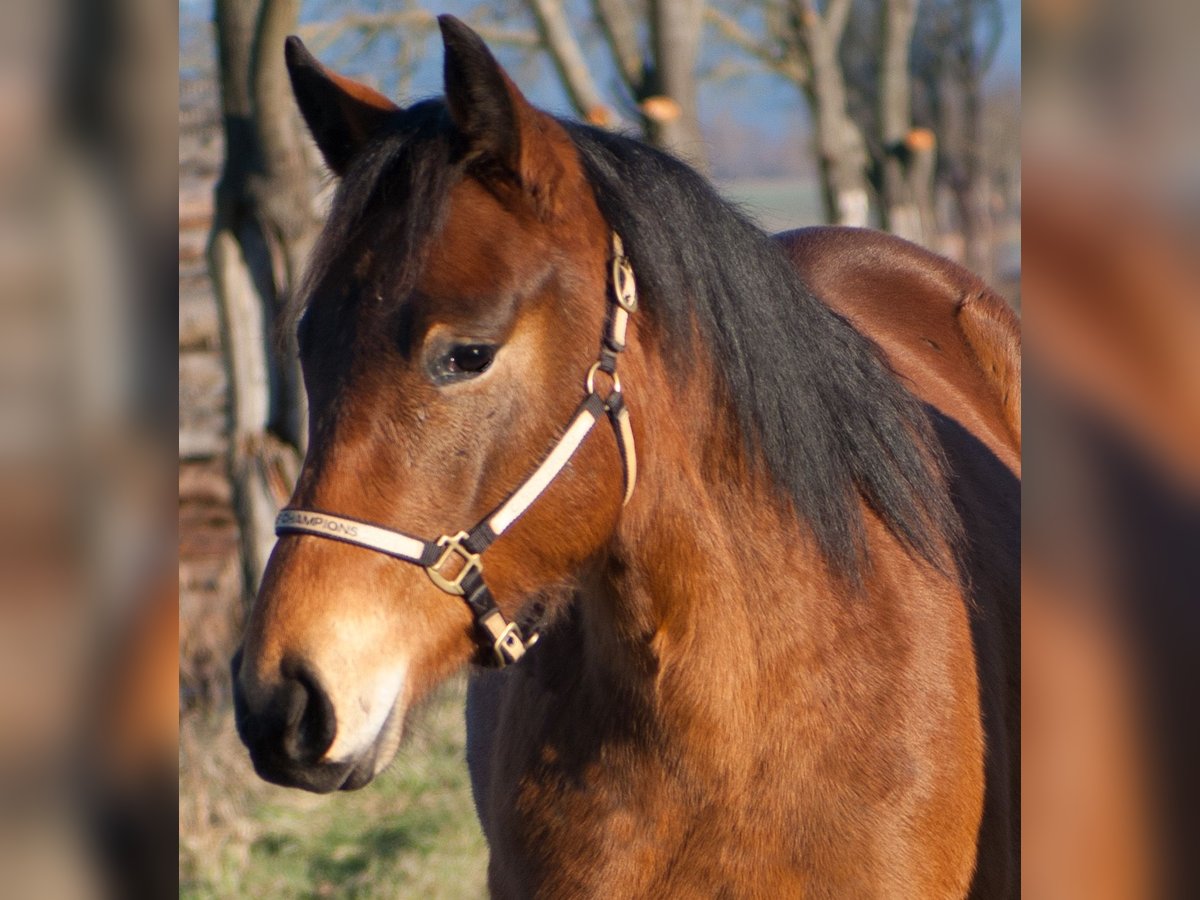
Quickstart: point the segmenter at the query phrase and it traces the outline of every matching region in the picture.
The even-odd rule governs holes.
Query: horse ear
[[[398,106],[374,89],[326,69],[307,49],[297,36],[289,36],[285,43],[285,58],[298,106],[322,154],[331,170],[340,176],[344,174],[356,153],[389,116],[399,110]]]
[[[565,172],[562,152],[573,148],[569,136],[555,120],[532,106],[503,70],[479,35],[454,16],[441,14],[438,18],[444,44],[444,80],[446,100],[451,119],[467,141],[470,155],[498,165],[517,180],[542,212],[552,210],[557,187]]]

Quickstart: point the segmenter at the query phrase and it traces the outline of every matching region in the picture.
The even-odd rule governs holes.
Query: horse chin
[[[283,787],[296,788],[320,794],[357,790],[369,784],[390,758],[381,762],[376,752],[369,752],[357,759],[346,761],[322,761],[308,766],[280,765],[273,761],[255,762],[255,770],[260,777],[269,782]]]
[[[353,766],[343,782],[337,789],[341,791],[355,791],[367,786],[374,778],[377,772],[373,757],[362,760]]]
[[[296,788],[320,794],[332,792],[343,788],[346,783],[354,779],[361,766],[353,763],[320,763],[304,766],[282,764],[275,760],[259,760],[251,753],[256,773],[266,781],[283,787]]]
[[[371,749],[355,762],[345,780],[338,789],[345,791],[357,790],[367,785],[392,762],[399,747],[404,730],[404,716],[398,711],[398,704],[391,711]]]

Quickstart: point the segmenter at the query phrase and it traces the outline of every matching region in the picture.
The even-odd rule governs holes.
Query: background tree
[[[912,52],[919,5],[918,0],[856,0],[839,57],[847,80],[848,112],[864,135],[870,159],[868,171],[877,204],[880,227],[920,244],[933,245],[938,236],[934,200],[934,178],[937,142],[933,129],[914,123],[914,85],[912,77]]]
[[[933,179],[936,142],[930,129],[914,129],[912,114],[911,48],[917,16],[917,0],[883,0],[879,21],[880,41],[878,85],[878,149],[876,159],[877,184],[880,195],[881,224],[886,229],[902,237],[927,245],[932,242],[936,232],[933,201]]]
[[[827,0],[822,10],[814,0],[768,0],[750,5],[737,0],[725,7],[710,9],[709,18],[721,37],[797,86],[807,104],[813,126],[813,141],[818,163],[826,222],[862,227],[868,224],[871,201],[870,160],[865,133],[850,114],[848,89],[840,50],[853,7],[853,0]]]
[[[1003,32],[1003,11],[999,0],[925,0],[918,20],[913,66],[916,95],[926,107],[922,112],[940,138],[937,168],[937,183],[952,199],[953,220],[945,225],[963,234],[963,264],[987,280],[995,275],[992,199],[992,174],[988,159],[989,141],[985,133],[984,78],[994,62]]]
[[[224,361],[230,387],[229,464],[241,544],[243,584],[248,597],[255,592],[272,544],[274,514],[290,492],[305,438],[305,401],[295,355],[272,339],[272,324],[283,301],[297,281],[319,226],[311,201],[317,190],[306,152],[306,140],[292,98],[281,50],[285,36],[297,28],[299,0],[217,0],[215,18],[225,151],[223,172],[215,189],[213,222],[208,247],[209,271],[219,307]]]
[[[577,114],[595,124],[616,126],[627,116],[637,121],[648,141],[683,158],[701,170],[708,171],[708,160],[699,123],[697,77],[704,24],[704,0],[649,0],[643,5],[630,0],[588,0],[591,17],[595,20],[620,82],[615,102],[605,103],[562,0],[523,0],[538,25],[539,34]]]
[[[963,262],[986,278],[993,273],[991,221],[991,174],[986,157],[983,78],[995,57],[1004,24],[1001,0],[830,0],[819,5],[815,0],[716,0],[706,13],[718,38],[797,86],[806,100],[812,122],[827,221],[840,224],[867,225],[871,206],[881,227],[933,247],[947,230],[963,234]],[[953,197],[954,214],[939,221],[936,197],[941,190]]]

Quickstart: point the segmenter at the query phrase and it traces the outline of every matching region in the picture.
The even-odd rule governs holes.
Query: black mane
[[[669,155],[629,138],[571,123],[564,123],[576,144],[603,216],[622,236],[648,310],[674,339],[667,352],[686,342],[690,316],[695,315],[732,400],[744,436],[764,458],[777,483],[791,495],[832,567],[855,580],[865,560],[866,542],[858,498],[860,494],[904,544],[932,563],[940,560],[942,542],[957,534],[957,521],[940,472],[940,457],[922,404],[900,385],[878,348],[808,290],[778,244],[720,196],[702,176]]]
[[[636,274],[644,310],[670,340],[663,352],[684,353],[696,320],[751,452],[761,454],[772,476],[808,523],[832,570],[858,583],[867,560],[860,496],[910,550],[944,568],[941,548],[959,532],[940,468],[941,457],[922,404],[900,385],[876,346],[810,293],[776,242],[723,199],[703,177],[671,156],[631,138],[563,120],[575,144],[602,215],[622,237]],[[339,251],[367,226],[383,239],[404,281],[419,272],[425,239],[439,228],[447,193],[462,175],[453,128],[440,102],[423,102],[398,115],[396,127],[369,147],[347,172],[314,258],[309,285],[333,264]]]

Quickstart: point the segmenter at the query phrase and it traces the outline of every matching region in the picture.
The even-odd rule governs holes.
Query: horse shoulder
[[[993,290],[965,269],[918,246],[885,233],[859,228],[815,227],[782,233],[776,237],[811,290],[883,349],[891,365],[918,397],[962,424],[1018,475],[1020,471],[1021,410],[1020,326],[1015,314]]]
[[[1011,896],[1019,883],[1019,775],[1020,719],[1019,671],[1020,333],[1017,318],[983,282],[959,266],[898,238],[865,229],[812,228],[780,234],[777,238],[811,291],[881,347],[892,367],[916,396],[937,410],[932,423],[955,479],[955,500],[971,537],[962,562],[969,573],[969,611],[986,743],[986,800],[979,840],[979,853],[970,898]]]

